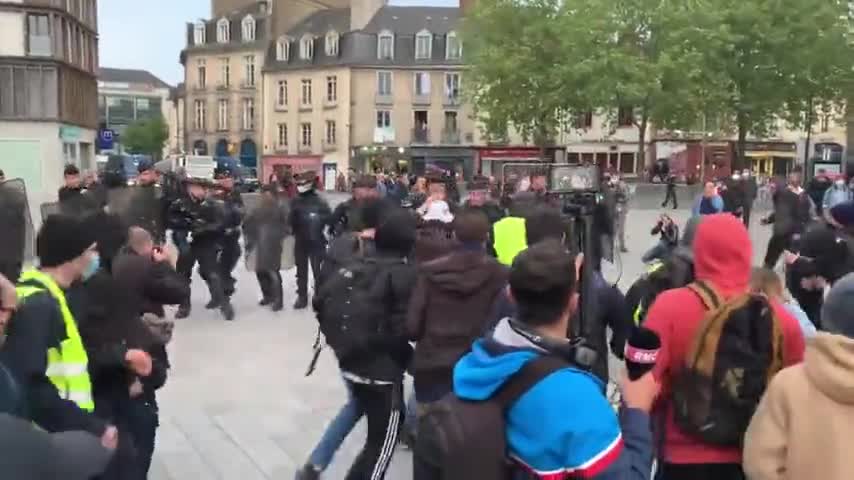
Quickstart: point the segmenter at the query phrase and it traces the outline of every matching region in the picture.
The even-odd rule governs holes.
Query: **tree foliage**
[[[162,150],[169,136],[169,130],[168,126],[162,117],[155,117],[155,118],[136,122],[128,126],[121,137],[121,142],[124,147],[129,153],[138,154],[147,154],[157,158],[162,154]]]

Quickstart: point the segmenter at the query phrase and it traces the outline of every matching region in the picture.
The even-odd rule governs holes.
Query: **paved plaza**
[[[193,303],[195,308],[190,318],[177,322],[175,337],[170,348],[172,367],[168,384],[160,391],[161,421],[154,464],[150,476],[151,480],[180,480],[211,479],[234,480],[291,479],[345,399],[345,391],[332,353],[324,350],[316,372],[310,377],[304,376],[317,323],[309,311],[295,312],[289,309],[277,314],[257,305],[260,293],[254,276],[241,266],[236,273],[239,282],[234,304],[238,316],[235,322],[224,322],[216,312],[203,310],[208,296],[200,278],[194,278]],[[620,284],[624,290],[643,271],[640,255],[658,240],[649,233],[659,212],[651,209],[635,209],[628,216],[628,245],[631,253],[621,255],[622,273]],[[342,479],[364,440],[364,426],[359,424],[322,478],[334,480]],[[386,479],[409,480],[411,476],[411,455],[406,449],[398,448]],[[771,230],[758,225],[759,215],[757,211],[751,231],[754,244],[754,260],[760,262]],[[295,290],[294,271],[284,272],[286,305],[293,304]],[[682,225],[689,215],[687,210],[669,211]],[[609,268],[605,275],[616,281],[619,269]]]

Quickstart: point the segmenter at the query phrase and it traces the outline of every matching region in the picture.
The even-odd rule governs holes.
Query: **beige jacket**
[[[751,422],[745,438],[744,457],[744,470],[750,480],[854,480],[854,455],[851,450],[854,445],[854,339],[825,333],[820,333],[808,342],[804,363],[783,370],[773,379]]]

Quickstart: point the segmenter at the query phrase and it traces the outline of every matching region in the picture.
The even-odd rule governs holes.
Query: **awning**
[[[796,158],[797,156],[796,152],[786,151],[771,151],[763,150],[761,151],[749,151],[745,152],[745,157],[758,158],[771,158],[775,157],[790,158]]]

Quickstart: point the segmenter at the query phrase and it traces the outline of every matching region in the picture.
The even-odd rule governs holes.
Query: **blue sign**
[[[111,129],[101,129],[98,133],[98,150],[111,150],[114,148],[115,136],[115,132]]]

